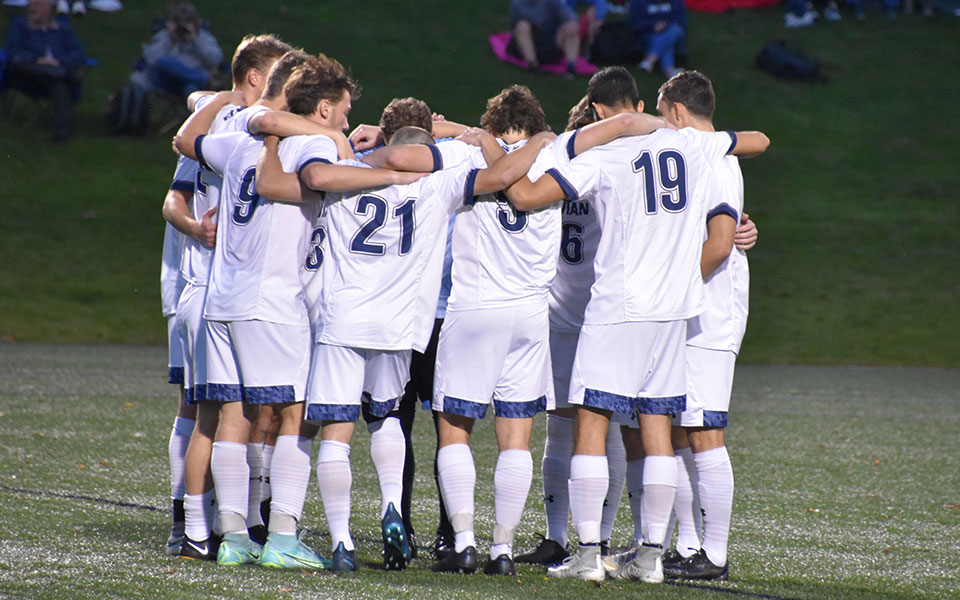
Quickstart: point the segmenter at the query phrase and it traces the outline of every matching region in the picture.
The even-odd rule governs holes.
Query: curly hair
[[[359,94],[358,87],[341,63],[321,53],[317,56],[295,68],[283,88],[289,110],[295,114],[306,115],[315,112],[320,101],[324,99],[333,102],[339,101],[345,92],[356,98]]]
[[[389,144],[392,137],[401,127],[412,126],[418,127],[428,132],[432,130],[432,113],[426,102],[410,97],[405,98],[395,98],[384,108],[380,121],[380,125],[385,144]]]
[[[598,117],[590,101],[588,96],[585,95],[580,101],[569,110],[568,116],[568,120],[565,131],[572,131],[598,121]]]
[[[529,136],[549,130],[543,109],[528,87],[520,85],[513,85],[503,90],[497,95],[489,99],[486,106],[486,111],[481,118],[481,125],[495,136],[500,136],[511,130],[522,132]]]

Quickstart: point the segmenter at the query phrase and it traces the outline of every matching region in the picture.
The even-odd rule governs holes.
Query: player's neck
[[[528,139],[530,136],[524,131],[519,131],[515,129],[511,129],[496,136],[508,144],[513,144],[521,140]]]

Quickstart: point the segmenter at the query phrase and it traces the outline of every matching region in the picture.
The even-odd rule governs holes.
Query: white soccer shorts
[[[183,348],[176,327],[177,316],[175,314],[167,317],[168,335],[168,383],[173,384],[184,384],[184,371],[183,367],[184,363]]]
[[[684,409],[686,396],[685,357],[686,321],[669,321],[665,322],[630,322],[607,325],[585,325],[581,330],[571,378],[570,403],[598,408],[626,414],[636,411],[646,414],[678,414]]]
[[[546,303],[528,303],[511,307],[448,312],[440,333],[437,355],[434,397],[432,405],[435,410],[477,419],[485,416],[488,405],[493,402],[495,416],[514,418],[527,418],[545,410],[553,410],[555,403],[551,380],[549,329]]]
[[[177,332],[183,351],[185,402],[191,404],[205,399],[207,378],[206,337],[206,329],[202,314],[207,286],[199,286],[188,282],[178,300],[176,319]]]
[[[687,345],[686,350],[687,380],[687,408],[679,416],[674,418],[674,424],[684,427],[728,427],[728,411],[731,397],[736,358],[737,354],[732,351],[707,349]]]
[[[375,417],[384,417],[396,409],[410,375],[411,350],[386,351],[345,347],[316,343],[314,347],[311,362],[305,419],[312,422],[331,421],[356,421],[361,414],[362,402],[369,402],[369,412]]]

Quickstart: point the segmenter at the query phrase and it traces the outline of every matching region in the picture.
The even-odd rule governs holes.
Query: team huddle
[[[166,553],[228,565],[255,563],[272,568],[355,571],[358,566],[351,530],[351,442],[357,420],[364,418],[380,489],[384,568],[403,570],[418,553],[410,516],[413,470],[411,430],[418,404],[430,407],[436,429],[436,478],[441,501],[433,571],[514,575],[516,561],[548,565],[547,575],[598,581],[610,576],[658,583],[666,577],[725,579],[734,476],[723,440],[736,357],[746,326],[748,273],[744,249],[754,245],[755,229],[743,214],[743,184],[736,156],[760,154],[770,143],[762,133],[713,131],[713,85],[697,71],[678,74],[661,86],[656,116],[644,113],[634,78],[618,66],[594,74],[561,135],[551,133],[537,98],[524,86],[511,86],[489,99],[479,129],[438,118],[420,99],[395,99],[384,110],[379,126],[362,125],[347,137],[349,111],[359,89],[339,61],[294,49],[270,35],[245,37],[232,57],[233,90],[192,95],[193,112],[177,134],[178,164],[163,207],[167,226],[161,290],[170,333],[170,382],[182,384],[182,400],[169,442],[174,519]],[[487,559],[481,567],[474,528],[476,472],[470,446],[472,426],[492,405],[499,453],[494,476],[495,521]],[[513,545],[534,475],[530,438],[536,413],[548,412],[542,471],[547,534],[535,550],[515,555]],[[298,538],[317,435],[316,479],[332,541],[328,558]],[[625,487],[629,495],[636,538],[624,553],[609,553],[613,522]],[[580,542],[571,554],[566,548],[570,516]],[[668,548],[674,515],[679,535],[675,549]]]

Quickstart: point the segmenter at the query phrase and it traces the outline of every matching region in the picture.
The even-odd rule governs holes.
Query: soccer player
[[[587,197],[595,206],[601,231],[595,262],[596,276],[587,305],[572,372],[571,403],[578,405],[574,426],[574,448],[570,474],[570,505],[580,541],[578,552],[547,572],[551,576],[602,580],[605,574],[600,559],[600,515],[608,481],[604,444],[611,412],[637,412],[644,446],[643,543],[631,565],[633,578],[654,582],[663,581],[661,550],[674,498],[677,472],[670,443],[670,414],[684,409],[686,385],[683,356],[687,318],[702,311],[702,279],[699,272],[702,222],[705,217],[704,182],[710,168],[730,151],[738,154],[763,152],[770,141],[762,133],[712,134],[687,129],[680,131],[661,130],[650,135],[624,138],[590,150],[534,184],[534,194],[526,201],[514,201],[519,210],[535,209],[561,199]],[[627,101],[610,106],[596,102],[592,105],[600,118],[622,113],[638,114],[635,105]]]
[[[708,193],[707,232],[700,260],[707,310],[688,320],[686,346],[687,408],[679,417],[680,428],[674,427],[674,445],[677,450],[677,468],[688,473],[687,477],[679,476],[675,509],[679,532],[676,551],[680,560],[664,561],[665,576],[695,579],[726,579],[728,575],[727,546],[734,485],[733,474],[724,438],[736,359],[746,326],[748,307],[749,270],[745,253],[733,250],[736,226],[744,207],[742,174],[736,157],[728,156],[714,167]],[[660,87],[657,112],[679,128],[689,127],[704,131],[714,131],[712,120],[715,107],[715,96],[711,81],[698,71],[689,71],[674,76]],[[703,515],[703,538],[702,542],[693,511]]]
[[[186,452],[184,509],[186,525],[186,539],[179,550],[181,557],[214,560],[217,549],[210,540],[213,521],[213,484],[210,473],[210,455],[219,415],[219,404],[203,402],[206,398],[206,335],[202,314],[216,233],[215,213],[222,185],[221,177],[208,169],[200,169],[196,176],[196,186],[191,203],[175,196],[167,198],[163,213],[167,221],[187,236],[179,270],[187,283],[178,305],[177,327],[184,353],[186,398],[188,404],[196,405],[197,423]],[[235,131],[241,121],[232,118],[246,106],[254,104],[261,97],[272,65],[292,48],[271,35],[248,35],[238,45],[231,63],[234,91],[240,93],[240,104],[228,104],[219,109],[210,127],[210,132]],[[248,460],[262,453],[258,444],[248,444]],[[205,96],[196,103],[200,111],[214,96]],[[252,479],[261,475],[251,473]]]

